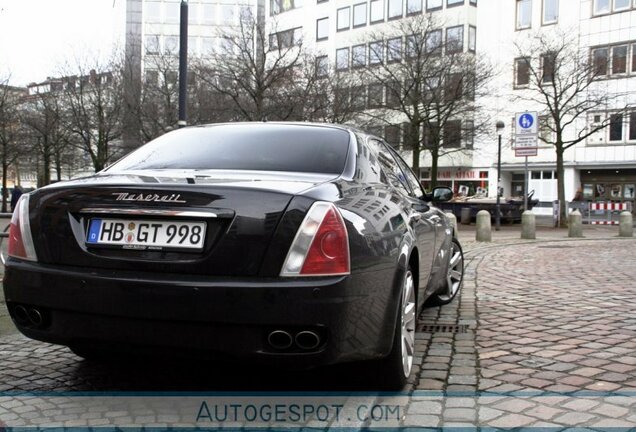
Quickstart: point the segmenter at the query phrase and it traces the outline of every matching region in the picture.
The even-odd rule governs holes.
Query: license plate
[[[206,227],[206,222],[167,221],[149,220],[134,220],[94,218],[90,220],[86,243],[90,245],[119,246],[125,249],[153,250],[172,249],[180,249],[199,250],[203,249]]]

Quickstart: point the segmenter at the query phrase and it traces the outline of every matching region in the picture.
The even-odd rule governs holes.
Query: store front
[[[470,196],[478,194],[488,195],[488,170],[453,168],[439,168],[437,178],[437,186],[446,186],[451,188],[456,195],[463,196]],[[430,190],[431,179],[429,169],[420,169],[420,180],[423,186],[426,190]]]
[[[582,199],[586,201],[596,201],[629,202],[633,204],[636,193],[636,169],[606,169],[602,170],[580,170]]]

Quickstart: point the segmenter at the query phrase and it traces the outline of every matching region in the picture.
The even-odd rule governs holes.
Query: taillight
[[[297,233],[283,265],[281,276],[310,276],[345,275],[350,273],[350,261],[348,236],[344,221],[340,213],[332,203],[322,202],[316,202],[310,208]]]
[[[31,261],[37,261],[37,258],[31,233],[29,217],[29,195],[24,193],[20,198],[13,213],[10,225],[8,251],[9,256]]]

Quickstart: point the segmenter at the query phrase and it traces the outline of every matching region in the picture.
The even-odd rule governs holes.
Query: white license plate
[[[126,249],[144,249],[161,250],[165,248],[199,250],[203,249],[206,227],[206,222],[167,221],[153,220],[134,220],[94,218],[90,220],[86,243],[90,245],[102,245],[121,246]]]

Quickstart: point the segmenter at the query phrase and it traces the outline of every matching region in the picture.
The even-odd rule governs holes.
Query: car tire
[[[443,287],[431,296],[429,303],[432,305],[444,305],[449,303],[456,297],[460,290],[463,282],[464,270],[464,257],[462,248],[459,242],[456,238],[453,238],[451,245],[449,262],[446,271]]]
[[[406,384],[412,372],[413,366],[415,347],[415,330],[417,318],[416,314],[417,308],[416,309],[415,283],[413,274],[410,267],[409,267],[402,277],[399,307],[396,319],[395,329],[392,347],[390,354],[385,358],[381,360],[379,370],[377,375],[380,379],[381,390],[394,391],[402,390]]]

